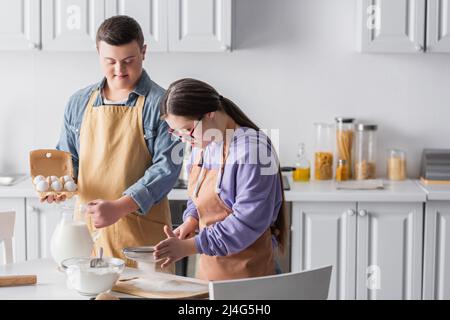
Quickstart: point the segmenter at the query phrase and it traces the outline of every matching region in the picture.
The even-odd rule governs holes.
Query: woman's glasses
[[[197,122],[191,130],[189,131],[185,129],[181,129],[181,130],[169,128],[168,132],[175,137],[180,140],[190,142],[196,141],[193,135],[195,130],[203,118],[203,116],[201,116],[197,121]]]

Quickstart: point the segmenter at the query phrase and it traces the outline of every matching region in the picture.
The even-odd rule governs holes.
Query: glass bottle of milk
[[[84,214],[85,206],[79,204],[76,208],[77,212],[75,215],[75,207],[68,205],[61,206],[61,219],[54,231],[51,238],[50,249],[51,254],[56,263],[60,266],[64,259],[76,257],[90,257],[92,253],[94,243],[85,221]]]

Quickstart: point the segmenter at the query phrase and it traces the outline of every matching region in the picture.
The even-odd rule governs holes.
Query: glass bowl
[[[92,258],[88,257],[76,257],[63,260],[61,263],[62,268],[67,276],[67,283],[68,287],[76,290],[79,294],[87,296],[95,296],[101,293],[110,291],[118,280],[125,267],[125,261],[121,259],[108,257],[104,257],[103,260],[107,263],[107,267],[94,268],[90,267],[90,262]]]

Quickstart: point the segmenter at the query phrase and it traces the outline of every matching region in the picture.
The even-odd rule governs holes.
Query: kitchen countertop
[[[450,185],[425,185],[418,181],[418,183],[422,189],[426,192],[427,196],[427,200],[436,200],[449,201],[450,199]]]
[[[39,259],[0,266],[0,275],[19,275],[32,274],[37,275],[37,285],[6,287],[0,287],[0,300],[14,300],[18,299],[23,300],[89,300],[91,297],[79,295],[75,290],[67,288],[65,274],[57,269],[56,263],[50,259]],[[133,270],[126,268],[122,276],[132,276]],[[112,292],[111,294],[121,297],[132,297],[128,295]]]
[[[37,259],[23,262],[4,265],[0,265],[0,275],[37,275],[37,284],[33,285],[6,287],[0,287],[0,300],[89,300],[91,297],[78,294],[74,289],[69,289],[66,284],[66,277],[64,273],[58,270],[55,262],[51,259]],[[138,269],[126,267],[120,278],[127,278],[145,275],[144,271]],[[192,279],[164,273],[159,273],[159,276],[169,280]],[[111,291],[111,294],[120,298],[140,298],[134,296],[122,293]],[[196,279],[194,281],[201,281]]]
[[[447,190],[438,190],[430,191],[421,186],[419,180],[409,180],[397,182],[384,180],[385,189],[381,190],[336,190],[335,181],[313,181],[306,183],[300,183],[294,182],[289,176],[289,181],[291,190],[285,192],[286,201],[292,202],[299,201],[309,201],[313,202],[320,201],[331,201],[335,202],[352,201],[376,201],[399,202],[426,202],[428,191],[428,197],[439,197],[446,200],[450,200],[450,187],[446,187]],[[26,179],[13,186],[0,186],[0,197],[29,197],[36,198],[37,195],[32,186],[31,179]],[[168,195],[168,200],[187,200],[187,191],[184,189],[173,189]]]

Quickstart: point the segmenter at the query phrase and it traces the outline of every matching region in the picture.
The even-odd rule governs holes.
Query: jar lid
[[[336,117],[335,120],[338,123],[352,123],[356,120],[354,118],[340,117]]]
[[[338,165],[343,165],[347,164],[347,160],[345,159],[339,159],[338,161]]]
[[[379,128],[378,127],[377,125],[369,124],[360,124],[362,123],[359,124],[358,123],[356,127],[357,131],[375,131]]]

